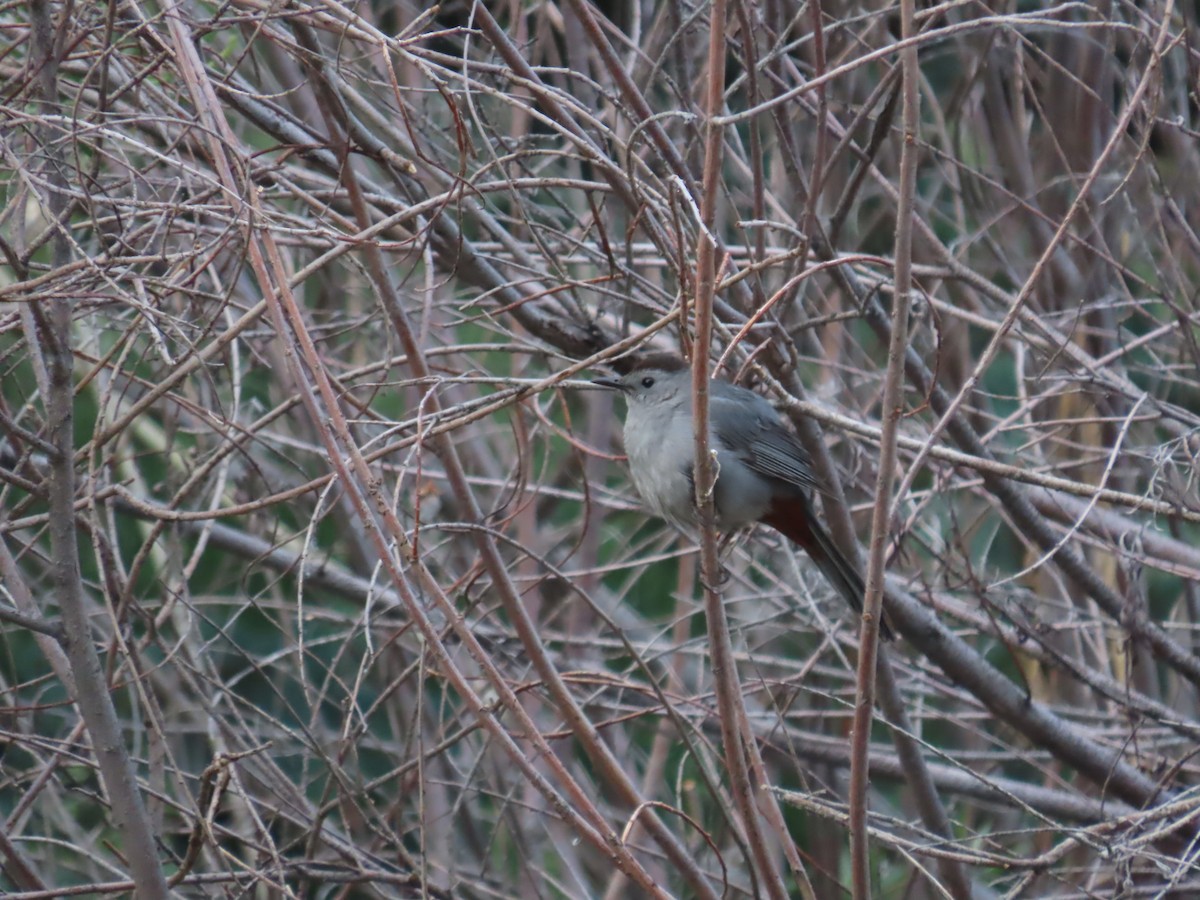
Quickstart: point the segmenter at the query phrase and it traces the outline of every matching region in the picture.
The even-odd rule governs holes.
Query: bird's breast
[[[695,513],[689,474],[694,456],[692,432],[689,418],[679,416],[668,410],[638,405],[628,411],[624,431],[624,442],[635,487],[645,503],[654,513],[678,525],[694,524]]]
[[[697,520],[692,472],[695,452],[693,431],[690,416],[679,416],[652,408],[638,407],[629,411],[624,430],[624,442],[635,487],[645,503],[654,513],[681,527],[695,526]],[[725,531],[734,530],[760,520],[768,512],[772,499],[772,485],[769,479],[752,470],[741,456],[710,433],[709,448],[714,451],[717,473],[714,500],[718,528]]]

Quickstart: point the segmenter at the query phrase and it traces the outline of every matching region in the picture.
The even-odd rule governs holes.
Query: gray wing
[[[710,395],[710,416],[721,442],[741,457],[750,468],[763,475],[806,489],[825,490],[813,470],[811,459],[798,440],[785,426],[781,417],[766,399],[746,389],[722,382],[722,389]]]

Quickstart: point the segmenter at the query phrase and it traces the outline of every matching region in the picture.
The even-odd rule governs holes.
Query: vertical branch
[[[137,785],[137,778],[92,634],[87,599],[82,586],[74,504],[75,497],[74,394],[72,335],[72,301],[58,294],[48,301],[32,301],[27,322],[29,344],[36,345],[46,367],[45,404],[49,442],[47,486],[52,581],[62,620],[65,650],[74,682],[73,697],[86,726],[111,805],[113,821],[121,837],[120,845],[139,896],[147,899],[167,896],[167,885],[159,862],[151,823]],[[44,162],[43,174],[47,187],[43,207],[55,230],[52,246],[56,266],[67,265],[72,250],[66,236],[67,186],[59,140],[48,124],[40,132]],[[41,110],[48,115],[55,113],[58,64],[49,3],[30,3],[34,54],[39,63],[38,80]]]
[[[819,212],[818,205],[826,176],[828,133],[828,101],[825,81],[821,81],[815,89],[817,105],[816,144],[805,214],[802,226],[806,236],[814,231],[814,223]],[[825,75],[827,67],[824,34],[822,20],[823,12],[819,0],[814,0],[808,5],[812,21],[814,76],[819,79]]]
[[[877,671],[878,702],[883,713],[890,721],[894,745],[916,808],[929,831],[949,841],[955,840],[949,816],[938,792],[936,783],[923,755],[922,743],[916,736],[917,730],[908,714],[905,696],[889,656],[885,653],[879,656]],[[938,869],[945,889],[957,900],[969,900],[973,895],[972,884],[965,866],[952,854],[938,860]]]
[[[879,465],[873,508],[859,655],[857,691],[852,738],[849,795],[852,893],[859,900],[867,900],[871,895],[867,817],[870,735],[875,699],[875,681],[887,538],[893,478],[897,455],[897,434],[902,413],[902,393],[912,277],[912,226],[919,119],[919,73],[916,43],[907,43],[900,50],[903,142],[901,147],[896,222],[893,313],[883,394]],[[914,34],[914,0],[901,0],[901,41],[909,42]]]
[[[752,218],[757,224],[754,229],[753,264],[761,263],[766,255],[766,229],[763,224],[766,210],[765,165],[760,117],[755,116],[748,123],[750,156],[747,162],[750,168],[752,181],[751,192]],[[757,42],[757,31],[749,7],[749,0],[737,0],[736,9],[740,27],[744,57],[744,65],[747,81],[746,93],[750,106],[760,102],[762,94],[758,81],[759,56]],[[761,308],[766,301],[762,278],[760,274],[753,281],[753,301],[756,309]]]
[[[698,237],[695,309],[695,337],[692,362],[692,398],[695,461],[693,471],[698,511],[701,567],[708,635],[723,743],[733,797],[757,870],[770,897],[782,899],[788,895],[761,827],[740,726],[746,718],[731,638],[720,589],[720,567],[715,529],[714,487],[720,460],[709,448],[709,385],[708,360],[711,342],[717,244],[714,234],[722,152],[722,128],[715,120],[723,108],[725,69],[725,25],[727,17],[726,0],[713,0],[710,16],[700,228]]]

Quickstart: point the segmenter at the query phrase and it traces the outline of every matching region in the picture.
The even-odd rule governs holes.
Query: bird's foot
[[[715,581],[710,582],[707,578],[701,577],[700,580],[702,587],[707,591],[717,593],[721,592],[729,583],[731,579],[731,573],[729,569],[723,565],[719,565]]]

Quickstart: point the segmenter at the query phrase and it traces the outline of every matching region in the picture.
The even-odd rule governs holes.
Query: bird
[[[854,611],[861,613],[865,587],[859,568],[840,550],[817,516],[810,495],[826,490],[807,453],[768,400],[753,391],[719,379],[709,383],[709,447],[715,458],[717,472],[713,495],[716,528],[729,533],[758,523],[771,527],[805,551],[830,584]],[[674,354],[654,353],[635,358],[623,376],[594,378],[594,384],[620,392],[627,405],[622,438],[637,493],[652,512],[687,534],[698,526],[694,479],[694,438],[690,366]],[[880,635],[887,641],[895,636],[886,618],[880,620]]]

